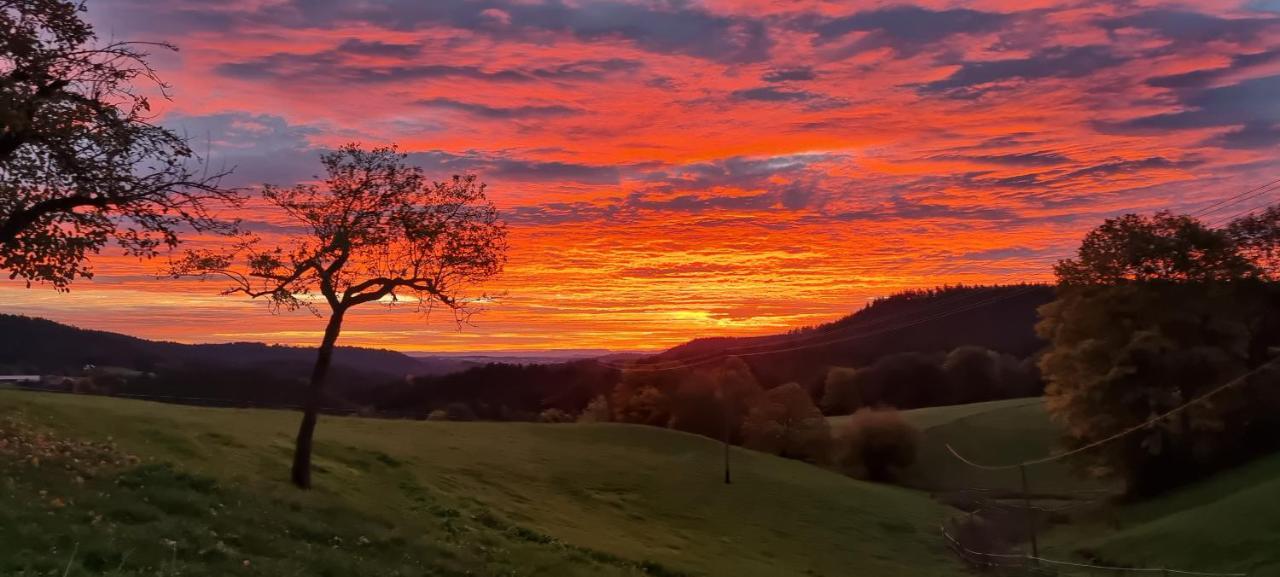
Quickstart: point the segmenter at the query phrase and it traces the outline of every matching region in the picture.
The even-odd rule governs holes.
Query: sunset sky
[[[236,168],[230,185],[295,184],[319,173],[318,153],[346,142],[396,143],[432,175],[476,172],[510,224],[512,252],[505,274],[481,289],[506,294],[461,331],[445,316],[426,319],[412,310],[369,306],[349,316],[341,343],[418,351],[574,348],[655,349],[697,336],[762,334],[833,319],[895,290],[944,284],[1050,280],[1050,265],[1073,250],[1084,232],[1110,215],[1164,209],[1191,212],[1280,176],[1280,0],[1186,2],[1044,0],[889,3],[809,0],[360,0],[89,0],[90,15],[102,38],[173,41],[181,52],[155,55],[154,62],[172,89],[172,101],[158,105],[159,122],[186,134],[219,167]],[[94,261],[99,276],[65,294],[12,281],[0,283],[1,310],[151,338],[196,342],[247,340],[316,344],[324,322],[305,313],[272,316],[263,303],[219,295],[217,282],[156,280],[163,263],[105,255]],[[1206,215],[1212,224],[1275,196]],[[251,224],[271,217],[248,209],[239,216]]]

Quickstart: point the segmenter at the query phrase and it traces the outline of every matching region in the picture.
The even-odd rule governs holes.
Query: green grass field
[[[1078,522],[1052,530],[1046,537],[1046,555],[1058,557],[1083,554],[1111,563],[1149,567],[1168,567],[1209,572],[1246,572],[1252,577],[1280,576],[1280,455],[1272,455],[1240,468],[1222,473],[1204,481],[1152,500],[1110,508]]]
[[[1059,450],[1060,428],[1050,420],[1041,398],[1025,398],[903,411],[905,418],[921,430],[922,437],[916,464],[904,473],[902,482],[914,487],[941,492],[970,489],[1017,490],[1022,486],[1017,470],[989,471],[974,468],[960,461],[947,448],[948,444],[967,458],[981,464],[1006,464],[1049,455]],[[1031,492],[1039,494],[1056,494],[1114,489],[1114,483],[1083,477],[1066,462],[1028,467],[1027,472]]]
[[[297,415],[291,412],[197,408],[118,399],[0,390],[0,480],[0,574],[9,575],[363,575],[533,575],[932,576],[962,574],[962,568],[941,547],[935,528],[948,511],[916,491],[859,482],[809,465],[734,449],[734,485],[721,484],[720,446],[711,440],[667,430],[623,425],[563,425],[419,422],[325,417],[318,428],[315,491],[298,492],[285,482]]]
[[[1164,567],[1209,572],[1247,572],[1254,577],[1280,575],[1280,455],[1275,455],[1151,500],[1133,503],[1103,501],[1081,508],[1082,513],[1041,537],[1043,557],[1074,561],[1094,560],[1109,565],[1152,568]],[[969,488],[1017,489],[1020,483],[1015,472],[978,471],[960,462],[945,449],[948,442],[970,459],[987,463],[1010,463],[1055,452],[1059,428],[1051,422],[1040,399],[1010,400],[904,411],[904,417],[921,429],[924,438],[917,465],[907,472],[905,482],[941,491]],[[1112,482],[1083,479],[1066,463],[1056,463],[1027,468],[1032,491],[1049,493],[1088,490],[1114,491],[1119,488]],[[1065,571],[1062,575],[1088,575],[1087,570]]]

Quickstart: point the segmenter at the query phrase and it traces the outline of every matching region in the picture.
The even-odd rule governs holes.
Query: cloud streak
[[[398,145],[435,180],[468,171],[479,175],[511,227],[513,249],[507,272],[487,290],[507,294],[464,332],[394,309],[363,311],[352,320],[352,343],[420,350],[567,347],[657,348],[694,336],[766,333],[840,316],[873,297],[912,286],[1050,279],[1050,265],[1104,217],[1129,211],[1194,210],[1275,178],[1280,146],[1280,14],[1272,3],[1076,2],[986,0],[970,3],[785,0],[392,0],[341,2],[333,0],[93,0],[88,7],[104,38],[176,41],[180,54],[155,56],[159,72],[174,88],[172,101],[155,100],[157,121],[183,131],[215,167],[235,167],[234,185],[308,182],[320,171],[319,154],[348,142]],[[232,319],[254,318],[266,338],[305,344],[318,329],[310,316],[267,316],[257,304],[216,296],[216,286],[154,280],[156,264],[108,253],[98,259],[98,276],[69,296],[0,283],[0,293],[13,309],[151,337],[187,340],[241,339],[224,329]],[[253,203],[239,215],[264,237],[288,233],[278,216]]]

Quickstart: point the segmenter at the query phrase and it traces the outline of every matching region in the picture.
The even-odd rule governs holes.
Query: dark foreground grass
[[[345,418],[322,419],[316,453],[316,490],[300,493],[286,483],[295,413],[195,408],[115,399],[0,391],[0,416],[7,445],[0,450],[0,575],[346,575],[554,575],[939,576],[963,572],[941,547],[934,530],[946,511],[917,492],[859,482],[800,463],[735,449],[735,484],[721,484],[718,444],[707,439],[664,430],[631,426],[416,422]]]
[[[1245,572],[1254,577],[1280,577],[1280,455],[1274,455],[1151,500],[1109,507],[1067,526],[1060,527],[1046,536],[1047,554],[1057,556],[1072,555],[1109,564],[1146,567],[1165,567],[1211,572]]]
[[[1042,555],[1051,559],[1153,569],[1166,568],[1210,572],[1245,572],[1254,577],[1280,577],[1280,455],[1274,455],[1152,499],[1134,502],[1117,499],[1119,482],[1084,478],[1066,461],[1027,468],[1032,492],[1061,496],[1067,500],[1048,501],[1044,506],[1061,507],[1075,501],[1078,506],[1059,516],[1040,540]],[[904,411],[904,416],[924,432],[918,464],[906,473],[908,483],[942,492],[968,488],[995,489],[997,494],[1017,494],[1021,484],[1016,471],[979,471],[959,461],[945,449],[948,443],[965,455],[980,462],[1000,464],[1041,457],[1059,449],[1060,427],[1052,422],[1038,398],[1001,401]],[[1089,575],[1086,569],[1062,569],[1063,576]]]

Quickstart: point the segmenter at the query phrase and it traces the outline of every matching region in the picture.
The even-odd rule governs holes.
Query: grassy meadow
[[[1086,514],[1071,524],[1058,527],[1046,535],[1046,555],[1058,557],[1074,555],[1137,566],[1174,568],[1210,572],[1244,572],[1253,577],[1280,576],[1280,455],[1273,455],[1154,499],[1106,508]]]
[[[197,408],[109,398],[10,391],[0,391],[0,423],[6,443],[1,449],[0,574],[9,575],[491,575],[710,575],[763,576],[878,575],[929,576],[960,574],[963,570],[940,545],[935,527],[948,511],[919,492],[853,480],[813,466],[744,450],[733,450],[734,485],[722,485],[720,447],[715,441],[668,430],[622,425],[426,422],[324,417],[317,432],[315,491],[299,492],[286,482],[297,414],[279,411]]]
[[[1280,455],[1274,455],[1156,498],[1133,503],[1111,499],[1120,488],[1113,482],[1082,478],[1068,463],[1058,462],[1027,468],[1032,491],[1070,497],[1074,491],[1087,493],[1078,497],[1087,501],[1041,535],[1041,555],[1053,559],[1096,562],[1108,565],[1153,568],[1166,567],[1203,572],[1243,572],[1253,576],[1280,576],[1280,481]],[[904,483],[943,492],[969,488],[1017,490],[1020,484],[1016,471],[981,471],[963,464],[945,449],[948,443],[969,458],[981,463],[1002,464],[1042,456],[1056,450],[1060,428],[1051,421],[1041,399],[1029,398],[903,411],[904,417],[923,432],[918,463],[905,473]],[[1064,570],[1063,575],[1087,575],[1083,570]],[[1052,504],[1059,506],[1068,501],[1058,500]]]
[[[931,491],[942,492],[976,489],[1018,491],[1021,487],[1018,470],[990,471],[978,469],[961,462],[947,449],[948,445],[975,463],[1001,465],[1044,456],[1059,451],[1061,429],[1049,418],[1041,398],[1024,398],[959,405],[935,407],[904,411],[902,415],[922,432],[916,464],[904,472],[902,480],[907,485]],[[1116,488],[1112,482],[1086,478],[1066,462],[1056,462],[1027,468],[1029,487],[1034,494],[1053,495],[1112,490]]]

